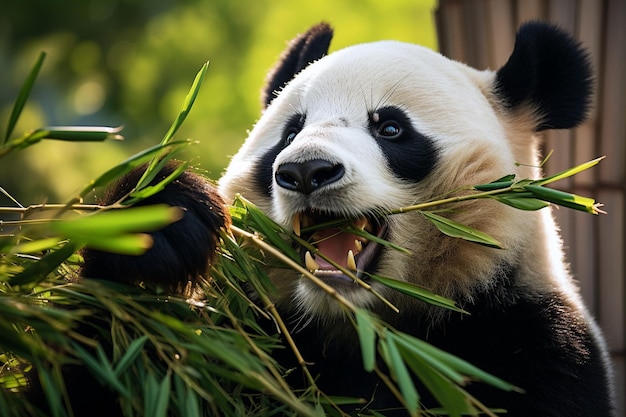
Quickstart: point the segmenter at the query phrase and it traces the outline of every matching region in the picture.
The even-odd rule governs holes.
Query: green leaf
[[[434,305],[463,313],[468,313],[457,306],[454,301],[431,292],[408,282],[372,274],[368,274],[368,277],[386,286],[394,289],[403,293],[422,300]]]
[[[374,368],[375,364],[376,352],[375,348],[376,336],[375,327],[369,313],[365,310],[361,309],[357,309],[355,313],[358,333],[359,338],[364,370],[371,372]]]
[[[488,384],[505,391],[517,390],[517,388],[511,384],[480,369],[466,361],[442,350],[426,342],[404,333],[398,333],[398,336],[401,341],[403,346],[410,350],[412,355],[418,355],[429,361],[432,366],[447,374],[446,369],[452,369],[455,373],[459,373]]]
[[[159,144],[146,149],[134,155],[112,168],[108,170],[96,179],[89,182],[89,184],[83,188],[79,194],[78,199],[79,199],[85,196],[95,188],[101,187],[119,178],[128,173],[135,168],[148,161],[156,155],[168,148],[187,146],[192,143],[188,141],[177,141],[163,145]]]
[[[12,285],[34,284],[39,282],[46,278],[46,276],[54,270],[77,250],[81,247],[78,243],[70,241],[60,248],[47,254],[36,262],[30,265],[25,269],[11,278],[8,282]]]
[[[41,52],[35,64],[31,70],[27,78],[22,86],[15,103],[12,109],[3,143],[6,143],[11,135],[15,127],[23,109],[27,101],[33,86],[45,59],[46,55],[46,52]]]
[[[244,207],[247,211],[246,219],[247,227],[254,229],[263,235],[264,239],[268,241],[274,246],[280,250],[286,255],[297,262],[300,262],[300,256],[292,246],[290,241],[286,240],[287,233],[278,224],[274,222],[254,204],[240,196],[236,197],[236,203]]]
[[[503,248],[499,242],[488,235],[482,232],[463,225],[434,213],[425,211],[419,211],[423,216],[432,223],[443,233],[451,237],[459,238],[476,243],[478,243],[489,247],[501,249]]]
[[[62,400],[62,390],[64,390],[63,382],[60,379],[60,372],[58,368],[51,371],[46,368],[39,360],[35,360],[34,363],[38,372],[41,383],[43,387],[47,387],[44,393],[51,411],[52,416],[61,416],[65,415]]]
[[[208,69],[208,61],[201,68],[197,74],[179,112],[177,117],[160,143],[163,146],[169,145],[174,135],[178,130],[188,115],[199,92],[199,90]],[[147,169],[144,173],[139,181],[139,184],[149,183],[151,181],[146,181],[149,175],[151,175],[162,156],[156,157],[151,160]]]
[[[182,218],[182,211],[178,208],[165,205],[152,205],[148,206],[134,207],[121,210],[110,210],[100,211],[94,214],[82,216],[75,219],[69,220],[58,221],[51,224],[51,228],[58,233],[64,236],[104,236],[108,237],[133,232],[145,232],[157,230]]]
[[[181,164],[169,175],[166,178],[154,185],[143,186],[140,184],[137,185],[138,190],[130,194],[130,198],[123,201],[123,205],[131,205],[137,202],[150,197],[163,190],[169,184],[177,178],[188,168],[189,164],[188,162]],[[159,164],[154,170],[155,174],[159,172],[161,167]]]
[[[537,197],[543,200],[565,207],[594,214],[598,214],[599,212],[598,207],[594,199],[573,194],[558,190],[552,189],[537,185],[525,185],[524,189],[533,193]]]
[[[148,339],[148,335],[144,335],[132,341],[124,353],[117,363],[114,370],[115,375],[119,377],[132,363],[142,352],[143,347]]]
[[[38,129],[34,132],[42,135],[41,139],[48,139],[77,142],[84,142],[103,141],[108,139],[123,140],[122,136],[118,134],[122,129],[121,127],[91,126],[51,126]]]
[[[197,73],[190,89],[184,100],[183,104],[176,119],[166,134],[161,142],[162,146],[168,143],[183,123],[191,109],[196,98],[207,71],[209,63],[206,61]]]
[[[142,233],[124,234],[107,236],[93,235],[84,235],[77,233],[72,235],[72,239],[76,240],[89,248],[111,253],[136,256],[142,255],[153,246],[153,238],[148,234]]]
[[[89,371],[94,375],[105,381],[107,385],[125,397],[129,397],[130,393],[127,388],[117,377],[106,354],[101,345],[97,345],[96,352],[98,359],[94,358],[90,353],[77,343],[73,342],[70,342],[78,357]]]
[[[184,417],[201,417],[200,407],[199,402],[199,397],[193,390],[189,389],[187,392],[186,397],[184,403]]]
[[[474,414],[477,411],[470,407],[463,393],[448,379],[444,377],[423,361],[421,357],[415,356],[411,356],[405,352],[405,357],[408,365],[424,384],[427,389],[448,412],[450,416],[457,417],[464,415]]]
[[[599,163],[599,162],[606,157],[603,156],[568,169],[560,172],[556,174],[533,182],[536,185],[540,186],[573,176],[581,172],[591,168]]]
[[[154,412],[147,414],[152,416],[159,417],[166,417],[167,415],[169,400],[170,400],[171,382],[170,374],[167,374],[160,384],[157,402],[156,401]]]
[[[481,191],[488,191],[500,189],[509,187],[514,184],[515,174],[510,174],[490,183],[486,184],[477,185],[472,188]]]
[[[15,245],[10,249],[9,253],[14,254],[18,253],[25,254],[36,253],[47,250],[51,249],[57,246],[62,239],[58,237],[51,237],[27,242]]]
[[[550,204],[537,198],[520,196],[510,195],[495,195],[490,197],[502,203],[510,206],[517,209],[528,211],[534,211],[539,210],[546,207],[550,205]],[[517,194],[523,194],[522,192]]]
[[[388,360],[387,364],[392,375],[395,379],[405,401],[405,405],[410,414],[414,415],[417,411],[419,407],[419,396],[404,360],[396,344],[397,339],[393,333],[387,333],[385,337],[379,339],[380,343],[384,344],[386,353]]]

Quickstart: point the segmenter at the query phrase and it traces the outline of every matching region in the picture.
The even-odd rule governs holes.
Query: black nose
[[[286,189],[303,193],[308,195],[319,188],[335,182],[342,178],[345,172],[343,165],[339,164],[334,164],[328,161],[319,159],[315,159],[301,163],[287,163],[279,166],[276,172],[275,177],[277,184],[281,187]]]

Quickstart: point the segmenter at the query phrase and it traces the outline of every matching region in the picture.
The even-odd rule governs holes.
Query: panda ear
[[[537,113],[536,131],[574,127],[584,120],[589,106],[593,87],[591,64],[587,53],[578,41],[559,28],[542,22],[529,22],[520,27],[517,33],[513,52],[505,65],[496,72],[495,92],[510,111],[523,106],[527,106]]]
[[[268,75],[265,87],[262,93],[262,101],[266,109],[275,97],[277,91],[284,87],[295,75],[311,63],[321,58],[327,54],[333,34],[333,29],[326,23],[322,22],[310,28],[306,33],[299,35],[290,42],[288,46],[283,52],[278,62]]]

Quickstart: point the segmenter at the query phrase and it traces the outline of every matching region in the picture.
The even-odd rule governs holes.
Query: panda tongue
[[[358,253],[355,243],[357,236],[337,229],[325,229],[318,231],[315,235],[315,244],[318,250],[326,256],[342,267],[347,268],[347,255],[349,250],[352,250],[354,254]],[[336,268],[320,257],[316,257],[316,261],[322,270],[334,270]]]

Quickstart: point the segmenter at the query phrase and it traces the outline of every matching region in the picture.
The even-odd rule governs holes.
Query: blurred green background
[[[413,42],[436,49],[436,37],[432,12],[437,0],[320,0],[313,2],[299,2],[291,0],[182,0],[7,0],[0,7],[0,132],[5,132],[10,111],[19,89],[41,51],[48,52],[43,68],[14,135],[20,135],[29,129],[50,125],[93,125],[124,126],[125,142],[74,143],[46,141],[0,160],[0,186],[24,205],[65,201],[97,175],[136,152],[159,142],[176,115],[196,73],[205,61],[210,61],[209,70],[193,110],[177,137],[200,141],[189,151],[198,156],[195,164],[216,180],[252,127],[261,110],[259,95],[265,76],[290,38],[323,19],[336,28],[331,51],[355,43],[389,38]],[[10,204],[6,198],[0,195],[0,205]]]

